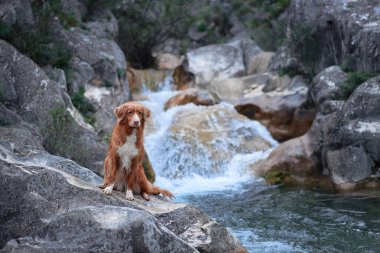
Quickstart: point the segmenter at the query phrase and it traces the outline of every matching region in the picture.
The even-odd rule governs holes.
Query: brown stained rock
[[[207,106],[216,104],[217,102],[211,95],[207,90],[188,89],[169,99],[165,104],[164,109],[167,110],[175,106],[184,105],[190,103],[192,103],[196,105],[203,105]]]
[[[306,101],[306,95],[296,93],[286,96],[275,96],[261,95],[256,97],[248,98],[235,102],[235,109],[240,113],[250,118],[258,121],[268,128],[269,131],[275,139],[282,142],[303,135],[309,130],[314,118],[315,114],[313,110],[304,109],[300,106]]]
[[[184,67],[182,65],[175,68],[173,74],[173,82],[176,87],[177,90],[184,90],[194,85],[194,75],[191,73],[186,71]]]

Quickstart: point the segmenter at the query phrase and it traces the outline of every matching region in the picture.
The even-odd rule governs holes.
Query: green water
[[[249,252],[380,252],[380,191],[369,191],[339,194],[308,189],[266,186],[263,182],[245,183],[241,188],[208,193],[186,194],[179,196],[178,201],[190,203],[198,207],[221,224],[225,225],[242,243]]]

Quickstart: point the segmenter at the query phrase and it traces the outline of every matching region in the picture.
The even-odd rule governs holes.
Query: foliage
[[[276,171],[271,171],[266,174],[265,177],[266,180],[269,184],[274,185],[283,184],[285,180],[289,177],[289,174],[284,172],[275,170]]]
[[[49,151],[54,154],[67,154],[68,149],[70,145],[71,139],[69,134],[70,134],[68,130],[69,126],[73,120],[69,114],[64,107],[58,107],[50,110],[51,119],[51,123],[46,130],[46,141],[44,142],[45,148]]]
[[[82,87],[80,87],[77,93],[76,92],[72,98],[72,102],[75,107],[81,112],[86,122],[93,125],[95,122],[95,118],[93,115],[94,111],[95,113],[96,111],[93,105],[87,101],[87,100],[84,95],[85,91],[86,90]]]
[[[358,86],[366,81],[371,78],[375,76],[376,76],[376,74],[361,72],[351,72],[349,73],[348,74],[348,78],[341,87],[341,88],[343,99],[347,99],[351,94]]]
[[[315,59],[318,55],[320,49],[319,45],[314,37],[314,30],[311,26],[307,24],[303,24],[292,30],[289,37],[287,42],[290,48],[305,65],[310,68],[306,71],[313,76],[315,75]]]
[[[128,61],[136,68],[148,68],[155,65],[155,61],[151,53],[154,47],[169,38],[183,38],[187,32],[193,18],[188,14],[193,6],[191,1],[185,0],[172,1],[166,0],[164,1],[131,1],[123,7],[114,11],[119,21],[121,35],[119,39],[121,46],[125,53]]]
[[[80,136],[75,136],[74,130],[73,132],[73,127],[76,127],[74,120],[64,106],[53,108],[50,112],[50,123],[45,130],[44,135],[44,148],[48,151],[53,154],[58,154],[67,158],[72,159],[80,163],[84,162],[83,159],[83,155],[85,151],[85,147],[78,140]]]

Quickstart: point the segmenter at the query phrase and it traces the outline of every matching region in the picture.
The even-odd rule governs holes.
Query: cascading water
[[[148,99],[142,102],[152,110],[152,125],[148,124],[145,142],[146,148],[157,175],[156,184],[174,192],[179,202],[187,202],[195,205],[224,225],[238,238],[249,252],[379,252],[380,244],[380,228],[379,223],[380,193],[376,191],[372,192],[351,194],[339,194],[299,188],[287,188],[268,186],[262,180],[253,178],[246,171],[252,163],[267,156],[277,143],[271,138],[267,130],[259,124],[236,114],[230,105],[225,104],[209,107],[200,107],[190,104],[163,111],[163,104],[178,92],[170,90],[170,80],[168,77],[160,92],[144,92]]]
[[[236,113],[233,106],[224,103],[209,107],[190,104],[180,106],[164,111],[164,103],[178,92],[170,90],[170,78],[168,78],[160,92],[144,92],[149,99],[141,102],[152,110],[153,128],[145,138],[145,146],[157,175],[157,184],[167,188],[177,194],[221,190],[245,181],[254,179],[245,172],[249,165],[260,159],[265,158],[277,143],[263,126],[257,122],[248,119]]]

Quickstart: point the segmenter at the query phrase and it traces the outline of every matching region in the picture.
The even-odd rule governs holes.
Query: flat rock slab
[[[125,194],[121,192],[114,192],[111,197],[106,195],[96,186],[103,180],[91,171],[70,160],[51,155],[44,151],[31,151],[29,155],[20,157],[13,153],[9,143],[0,142],[0,183],[8,186],[0,193],[1,213],[0,222],[2,229],[0,240],[1,252],[160,252],[247,252],[234,237],[223,227],[192,206],[186,204],[172,203],[161,197],[152,197],[150,203],[144,200],[137,195],[134,202],[125,201]]]

